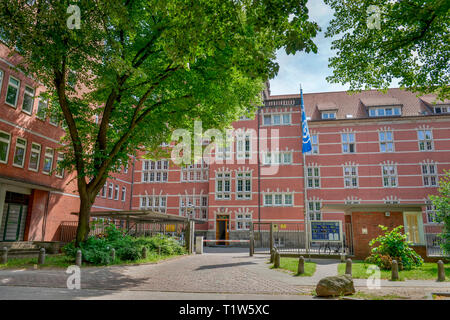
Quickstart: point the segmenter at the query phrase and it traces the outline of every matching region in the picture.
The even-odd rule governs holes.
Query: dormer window
[[[450,106],[435,106],[434,108],[434,112],[435,114],[439,114],[450,113]]]
[[[369,109],[369,116],[372,117],[400,116],[401,114],[401,108],[399,107],[394,106],[391,106],[387,107],[373,107]]]
[[[321,114],[322,119],[328,120],[329,119],[336,119],[336,111],[322,111]]]

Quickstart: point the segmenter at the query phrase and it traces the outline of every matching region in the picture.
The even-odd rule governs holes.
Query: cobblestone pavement
[[[268,256],[259,254],[249,258],[247,250],[225,250],[209,249],[202,255],[193,255],[180,257],[156,264],[150,264],[135,266],[118,266],[81,269],[81,289],[144,291],[194,293],[250,294],[291,295],[310,295],[318,281],[323,277],[336,274],[338,261],[324,260],[315,260],[318,264],[316,274],[312,277],[295,277],[287,272],[270,269],[268,263]],[[0,291],[5,286],[17,286],[59,288],[67,288],[67,279],[69,275],[63,270],[45,270],[0,270]],[[424,297],[428,291],[450,292],[450,282],[440,283],[433,281],[409,281],[393,282],[382,279],[381,284],[383,290],[372,290],[368,292],[375,294],[396,294],[402,296],[412,296],[419,299]],[[367,292],[366,280],[360,279],[355,279],[355,289]]]

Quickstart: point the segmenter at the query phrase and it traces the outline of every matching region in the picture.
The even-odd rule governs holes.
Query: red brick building
[[[190,215],[205,222],[196,226],[198,234],[203,234],[209,239],[234,239],[247,238],[249,222],[304,223],[306,213],[310,220],[338,220],[349,223],[342,210],[323,210],[324,205],[353,203],[368,204],[425,204],[430,194],[436,194],[438,180],[450,166],[450,101],[433,103],[433,96],[421,96],[398,89],[390,89],[386,94],[376,91],[365,91],[352,95],[342,92],[304,93],[304,102],[314,149],[307,156],[304,168],[301,150],[300,94],[272,96],[268,88],[263,94],[264,104],[253,119],[243,118],[233,123],[235,140],[217,154],[213,153],[214,163],[202,162],[182,168],[167,159],[152,161],[139,157],[107,183],[97,198],[93,210],[137,210],[145,208],[177,215]],[[60,137],[64,132],[58,120],[38,116],[47,107],[38,95],[44,88],[22,74],[11,69],[17,61],[7,56],[7,49],[1,47],[0,58],[0,240],[60,240],[59,230],[63,222],[76,220],[71,212],[77,211],[79,202],[73,177],[53,170],[62,156],[58,151]],[[432,206],[423,206],[423,211],[412,216],[404,213],[391,215],[405,224],[416,244],[425,245],[428,233],[436,233],[439,227],[432,220]]]

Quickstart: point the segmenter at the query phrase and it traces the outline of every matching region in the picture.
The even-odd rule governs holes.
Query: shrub
[[[429,195],[432,202],[436,209],[435,222],[442,223],[443,227],[442,233],[439,236],[441,240],[441,246],[444,252],[444,254],[450,257],[450,171],[445,171],[445,176],[440,179],[439,184],[439,190],[438,188],[439,195]]]
[[[116,251],[116,261],[135,261],[141,258],[142,248],[147,247],[148,252],[158,252],[159,247],[162,255],[185,254],[185,248],[172,238],[163,236],[145,237],[135,238],[126,234],[122,229],[117,229],[115,225],[111,224],[106,227],[103,233],[96,236],[91,236],[84,242],[80,244],[80,248],[76,248],[73,241],[62,248],[63,252],[68,256],[75,258],[78,249],[82,250],[83,261],[96,265],[106,265],[112,263],[111,250],[113,247]]]
[[[372,247],[370,256],[366,258],[366,262],[375,264],[381,268],[381,269],[390,270],[392,266],[392,260],[397,260],[400,270],[409,270],[414,266],[419,266],[423,264],[423,260],[411,247],[412,243],[407,240],[407,235],[400,232],[403,227],[401,225],[389,231],[387,227],[381,225],[379,226],[385,233],[370,241],[369,244]],[[379,246],[375,246],[378,242]]]

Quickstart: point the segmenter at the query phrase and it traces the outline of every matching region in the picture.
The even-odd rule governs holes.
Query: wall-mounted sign
[[[342,228],[341,221],[310,221],[311,230],[311,241],[315,241],[338,242],[342,241]]]

